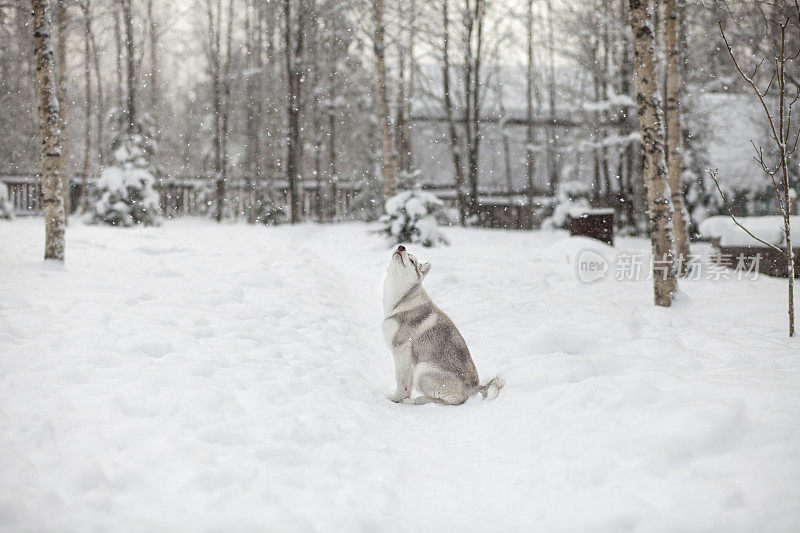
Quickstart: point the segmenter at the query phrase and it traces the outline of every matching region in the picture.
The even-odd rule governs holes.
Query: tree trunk
[[[790,103],[786,102],[787,91],[785,86],[786,76],[786,66],[789,61],[797,58],[800,52],[790,58],[787,57],[786,44],[786,31],[788,24],[788,20],[779,25],[781,34],[779,55],[776,59],[777,66],[778,96],[778,123],[776,143],[780,159],[780,171],[783,190],[783,207],[782,211],[786,244],[786,253],[788,280],[788,319],[789,337],[793,337],[795,332],[794,313],[794,278],[795,274],[794,259],[794,251],[792,247],[790,215],[792,214],[792,202],[790,198],[789,155],[797,149],[797,144],[792,148],[788,148],[791,144],[791,115],[792,105],[797,101],[797,97],[789,97]],[[800,23],[800,6],[796,2],[798,23]],[[776,188],[776,193],[780,195],[780,191]],[[774,125],[774,121],[770,120],[770,123]]]
[[[448,0],[444,0],[442,4],[443,24],[443,47],[442,56],[443,60],[442,71],[444,108],[447,120],[453,162],[456,180],[456,193],[459,215],[459,224],[464,225],[466,221],[465,202],[463,187],[464,183],[464,176],[462,162],[462,147],[454,117],[454,112],[451,92],[449,50],[449,23]]]
[[[549,118],[551,123],[548,128],[546,154],[547,152],[548,183],[550,195],[555,195],[559,178],[558,157],[556,142],[555,122],[556,104],[556,77],[555,72],[553,14],[552,0],[547,0],[547,6],[548,20],[547,18],[548,32],[547,36],[548,42],[549,70]]]
[[[407,19],[406,42],[398,46],[398,84],[395,127],[399,170],[410,172],[413,166],[413,158],[411,140],[411,102],[413,98],[413,89],[415,64],[414,53],[414,43],[416,36],[416,0],[411,0]]]
[[[672,209],[670,199],[664,149],[664,133],[653,53],[654,39],[651,22],[648,16],[648,8],[649,0],[629,0],[631,24],[635,45],[635,60],[637,101],[641,138],[644,182],[647,193],[649,222],[652,251],[654,291],[655,304],[659,306],[670,306],[675,288],[673,266],[671,226]]]
[[[230,106],[231,94],[231,77],[230,73],[232,58],[232,40],[234,5],[234,0],[229,0],[228,8],[226,34],[226,53],[223,80],[224,86],[220,134],[221,146],[221,163],[220,182],[222,185],[222,198],[224,201],[225,195],[225,190],[228,184],[228,171],[229,165],[228,158],[228,146]],[[218,215],[218,219],[222,218],[221,206]]]
[[[85,92],[84,141],[83,174],[78,197],[78,203],[79,209],[85,207],[86,197],[86,191],[89,175],[91,174],[92,150],[92,120],[93,97],[91,79],[92,65],[91,46],[87,12],[89,0],[82,4],[85,28],[84,43],[84,88]]]
[[[221,1],[206,0],[206,12],[208,24],[208,31],[209,59],[212,90],[213,132],[213,154],[212,165],[214,173],[215,193],[215,208],[214,217],[217,222],[221,222],[224,212],[225,196],[225,183],[222,177],[222,155],[221,122],[222,109],[221,80]],[[216,13],[214,8],[216,4]]]
[[[82,5],[86,33],[92,50],[92,59],[97,95],[96,129],[97,129],[96,141],[95,145],[97,154],[98,161],[101,165],[103,161],[102,155],[105,148],[104,127],[104,123],[106,118],[105,105],[105,101],[100,64],[100,54],[95,39],[91,24],[92,20],[90,0],[86,0]]]
[[[309,94],[316,95],[310,99],[310,114],[314,117],[322,118],[323,82],[323,68],[320,56],[320,46],[322,46],[319,27],[321,18],[316,0],[309,0],[309,31],[306,41],[306,46],[309,51],[309,74],[307,78],[309,82]],[[324,128],[324,122],[318,119],[314,121],[312,132],[313,138],[313,161],[314,169],[313,173],[315,186],[313,207],[311,206],[318,223],[324,221],[324,197],[322,169],[322,155]]]
[[[44,207],[45,227],[45,259],[64,261],[65,247],[65,210],[63,190],[64,186],[60,171],[60,162],[61,154],[59,124],[59,103],[57,99],[54,75],[54,61],[51,35],[50,0],[32,0],[32,14],[37,93],[39,106],[42,166],[41,175]]]
[[[606,137],[597,125],[601,122],[601,113],[598,109],[591,113],[591,117],[586,117],[587,123],[594,123],[592,155],[593,171],[593,179],[592,204],[596,206],[600,204],[600,200],[602,191],[602,185],[600,147]],[[599,62],[599,39],[595,37],[592,38],[591,52],[593,95],[595,102],[601,102],[601,70]]]
[[[67,107],[66,98],[67,87],[66,80],[66,41],[67,25],[66,0],[57,0],[56,14],[57,36],[57,99],[59,103],[59,128],[61,155],[59,162],[59,171],[63,184],[62,194],[64,195],[65,223],[67,223],[70,210],[70,183],[69,174],[65,169],[67,161],[68,144],[66,136]]]
[[[373,12],[374,30],[373,41],[377,75],[377,90],[378,110],[381,126],[382,150],[382,164],[383,198],[384,202],[396,194],[397,157],[390,113],[386,70],[385,47],[385,31],[383,18],[384,6],[383,0],[373,0]]]
[[[303,6],[299,7],[297,18],[297,37],[293,40],[292,29],[291,0],[284,0],[285,32],[285,49],[287,72],[288,100],[287,112],[288,132],[286,171],[289,191],[290,215],[290,222],[294,224],[300,221],[300,206],[297,183],[300,163],[300,153],[302,149],[300,132],[301,80],[301,54],[303,50],[304,25]]]
[[[533,0],[527,0],[526,33],[527,68],[526,81],[526,151],[527,205],[529,225],[528,229],[532,229],[534,210],[534,189],[535,167],[534,136],[533,120],[534,116],[533,101],[534,85],[534,53],[533,42],[534,38],[533,25],[534,21],[533,14]]]
[[[337,197],[337,185],[338,181],[336,161],[336,122],[333,109],[329,111],[329,137],[328,142],[330,186],[330,194],[328,204],[326,208],[326,212],[329,216],[338,217],[339,211]]]
[[[397,59],[397,83],[395,111],[395,118],[393,122],[394,130],[394,137],[396,144],[395,150],[398,156],[398,172],[408,172],[410,169],[407,163],[407,141],[404,135],[406,124],[405,106],[406,94],[406,47],[402,44],[398,46]]]
[[[624,213],[625,224],[635,232],[638,226],[636,218],[636,202],[633,185],[634,149],[634,142],[627,142],[619,154],[618,169],[618,178],[620,213]],[[627,32],[622,31],[622,45],[619,52],[620,57],[619,76],[619,91],[622,95],[631,96],[631,82],[632,74],[630,68],[630,40]],[[620,115],[620,136],[627,137],[632,131],[632,119],[627,106],[623,106]],[[621,19],[626,19],[627,4],[627,0],[620,0],[619,6]]]
[[[483,45],[483,28],[486,4],[485,0],[475,0],[474,8],[467,2],[465,45],[465,73],[464,77],[465,101],[465,120],[467,132],[467,176],[469,185],[468,208],[468,213],[478,224],[482,224],[479,202],[479,192],[478,188],[479,174],[479,153],[481,137],[480,131],[482,102],[481,95],[481,80],[480,76],[483,57],[482,49]]]
[[[157,143],[160,139],[159,117],[158,113],[159,97],[158,54],[158,44],[159,36],[158,31],[158,26],[153,8],[153,0],[147,0],[146,10],[149,27],[150,41],[149,45],[150,65],[149,79],[150,91],[150,110],[154,128],[154,138]]]
[[[258,202],[257,198],[260,178],[259,151],[260,141],[259,137],[261,110],[258,95],[258,80],[262,73],[262,54],[261,45],[262,33],[260,9],[255,5],[255,0],[249,0],[245,7],[246,64],[248,71],[248,75],[245,81],[246,99],[246,134],[247,138],[246,151],[246,163],[248,183],[247,222],[251,224],[255,223],[258,215]],[[250,70],[255,68],[255,74]]]
[[[506,189],[510,196],[513,191],[512,161],[509,136],[505,121],[508,117],[504,99],[504,88],[501,80],[498,84],[498,93],[499,107],[502,123],[501,137],[504,165],[504,173]]]
[[[608,87],[611,68],[611,40],[609,27],[610,25],[610,16],[613,12],[613,8],[606,5],[606,11],[603,23],[603,58],[601,72],[601,96],[603,101],[607,101],[609,97]],[[601,148],[601,166],[603,174],[603,180],[605,189],[604,202],[605,207],[614,207],[614,193],[610,175],[608,152],[608,148],[604,142]],[[612,121],[607,107],[602,114],[602,120],[606,124]],[[608,129],[604,126],[601,131],[601,139],[608,139]]]
[[[127,108],[126,116],[127,132],[130,134],[136,133],[136,125],[135,78],[135,64],[133,34],[133,25],[131,7],[131,0],[122,0],[123,20],[125,26],[127,73]]]
[[[686,218],[683,202],[682,173],[682,166],[680,112],[681,81],[678,66],[678,60],[680,56],[679,43],[677,36],[678,27],[677,20],[682,7],[679,3],[683,0],[666,0],[665,39],[666,62],[665,69],[665,94],[666,156],[668,168],[668,179],[674,213],[673,218],[673,226],[678,274],[685,275],[690,254]]]
[[[337,196],[337,158],[336,137],[337,105],[336,101],[331,101],[327,107],[328,123],[328,135],[327,152],[328,158],[327,183],[325,187],[324,206],[324,220],[330,220],[339,216]],[[338,93],[338,73],[340,41],[336,16],[331,18],[330,29],[333,36],[332,41],[328,49],[328,90],[331,95]]]
[[[115,3],[113,17],[114,15],[114,32],[116,49],[116,74],[117,82],[116,87],[117,111],[122,113],[124,106],[124,89],[123,74],[124,70],[123,63],[123,42],[121,25],[122,9],[122,3]]]

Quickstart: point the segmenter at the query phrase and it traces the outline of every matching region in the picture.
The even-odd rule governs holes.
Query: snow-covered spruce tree
[[[262,186],[258,192],[258,195],[261,199],[256,208],[256,221],[265,225],[277,225],[285,223],[289,221],[288,213],[285,205],[282,205],[275,201],[274,195],[270,194],[268,186]]]
[[[444,205],[442,201],[432,193],[422,190],[421,185],[418,183],[409,189],[400,192],[386,201],[385,206],[386,214],[380,218],[381,227],[377,232],[385,235],[393,244],[408,243],[420,244],[427,247],[448,243],[438,226],[436,218],[439,211]]]
[[[264,201],[258,207],[256,213],[256,221],[264,225],[278,225],[288,222],[288,216],[285,207],[276,204],[270,201]]]
[[[14,218],[14,212],[13,207],[8,197],[8,189],[6,185],[0,183],[0,219],[10,219]]]
[[[559,180],[558,190],[552,215],[542,221],[542,229],[563,229],[568,227],[571,212],[578,210],[587,209],[591,208],[589,198],[591,194],[591,185],[587,183]]]
[[[127,119],[125,113],[120,113],[115,118],[119,123],[119,127],[111,142],[109,160],[96,184],[89,222],[98,224],[103,223],[116,226],[130,226],[138,224],[155,225],[160,224],[160,204],[159,197],[153,186],[158,171],[155,163],[156,145],[149,122],[136,122],[133,128],[126,126]]]

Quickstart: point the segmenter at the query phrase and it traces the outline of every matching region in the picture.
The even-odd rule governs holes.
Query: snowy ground
[[[449,229],[450,248],[414,251],[434,264],[425,285],[435,301],[452,317],[469,343],[483,381],[500,371],[508,385],[493,403],[474,398],[460,407],[395,405],[383,396],[394,389],[393,365],[381,335],[380,285],[389,253],[384,243],[360,224],[267,228],[184,220],[165,223],[161,228],[123,230],[74,224],[68,229],[67,268],[42,263],[42,220],[0,221],[0,531],[657,531],[800,531],[800,344],[786,339],[784,281],[684,281],[681,301],[669,310],[653,308],[649,282],[607,280],[588,285],[577,281],[574,256],[587,245],[602,254],[611,250],[560,234]],[[643,250],[643,240],[622,240],[616,250]]]

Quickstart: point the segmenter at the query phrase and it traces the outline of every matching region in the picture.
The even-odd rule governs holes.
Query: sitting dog
[[[433,303],[420,284],[431,269],[431,263],[421,263],[402,246],[398,246],[388,266],[383,291],[384,316],[383,329],[385,338],[393,353],[397,384],[396,390],[388,399],[399,403],[410,397],[415,387],[423,394],[413,400],[415,404],[434,402],[453,405],[461,404],[478,391],[486,398],[495,399],[505,382],[498,376],[485,385],[480,385],[477,372],[466,343],[451,319]]]

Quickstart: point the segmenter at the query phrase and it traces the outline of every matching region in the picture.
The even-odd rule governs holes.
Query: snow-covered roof
[[[484,72],[481,86],[482,94],[482,116],[495,118],[504,117],[519,119],[524,119],[526,115],[526,84],[527,68],[520,66],[501,65]],[[423,64],[418,67],[412,103],[412,116],[438,117],[443,116],[443,97],[442,70],[439,65]],[[564,120],[582,105],[580,90],[588,80],[585,70],[575,66],[561,65],[555,71],[558,89],[558,96],[556,100],[556,116]],[[452,66],[451,71],[451,92],[454,108],[459,109],[463,102],[463,74],[459,66]],[[536,80],[549,80],[549,72],[543,67],[537,67]],[[547,95],[543,92],[539,98],[546,100]],[[546,103],[543,108],[548,109]]]
[[[769,148],[763,110],[753,94],[705,93],[694,97],[692,121],[704,136],[711,170],[718,169],[720,184],[726,188],[741,190],[766,185],[770,181],[753,158],[754,150],[751,141]]]
[[[719,239],[719,246],[750,246],[761,247],[766,246],[752,237],[728,216],[714,216],[706,219],[699,226],[700,233],[705,237]],[[737,217],[738,222],[759,239],[775,246],[784,248],[786,244],[782,218],[778,216],[762,216],[760,217]],[[800,222],[800,216],[790,216],[790,224],[796,228]]]

